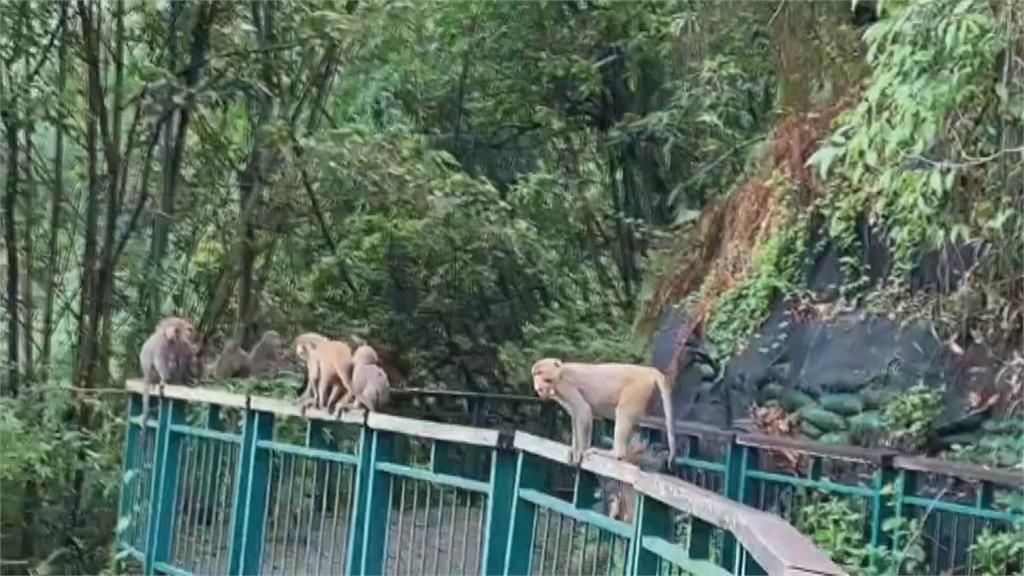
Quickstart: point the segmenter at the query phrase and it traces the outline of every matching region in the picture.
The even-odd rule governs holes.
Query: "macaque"
[[[379,411],[390,402],[390,387],[386,373],[379,365],[379,359],[375,350],[368,345],[361,345],[355,351],[351,360],[347,362],[342,373],[342,378],[348,390],[335,409],[335,415],[340,415],[343,410],[354,408],[362,408],[369,411]]]
[[[328,341],[328,338],[316,333],[304,333],[293,340],[293,350],[296,357],[307,366],[307,384],[300,396],[300,403],[311,398],[318,402],[317,392],[314,382],[318,376],[313,374],[309,360],[310,354],[312,350],[317,344]]]
[[[269,330],[264,332],[261,338],[248,355],[250,375],[257,378],[267,377],[274,378],[277,373],[281,356],[282,340],[277,331]]]
[[[659,390],[665,416],[666,431],[669,447],[669,466],[673,464],[676,447],[671,396],[673,384],[656,368],[625,364],[592,364],[563,362],[558,359],[549,358],[536,361],[531,370],[535,392],[542,398],[554,399],[569,413],[572,423],[572,462],[577,465],[582,461],[584,453],[590,449],[594,415],[615,421],[612,455],[619,460],[627,458],[628,440],[636,424],[646,411],[647,405],[655,389]]]
[[[303,394],[304,398],[300,400],[300,407],[303,412],[311,405],[330,410],[334,405],[348,389],[342,377],[346,363],[350,361],[352,356],[351,348],[344,342],[326,340],[307,348],[307,392]]]
[[[280,357],[281,339],[277,332],[271,330],[264,333],[260,340],[250,352],[244,351],[237,339],[229,339],[213,368],[214,376],[220,379],[242,377],[272,377],[276,375]]]
[[[223,350],[217,359],[213,368],[213,376],[218,379],[223,379],[249,376],[251,370],[251,366],[248,353],[243,349],[238,341],[232,338],[226,342]]]
[[[162,320],[143,344],[140,353],[140,364],[143,374],[145,389],[143,396],[143,416],[148,418],[150,388],[152,384],[185,384],[200,376],[198,353],[198,347],[194,344],[197,335],[195,329],[189,322],[177,317],[169,317]]]

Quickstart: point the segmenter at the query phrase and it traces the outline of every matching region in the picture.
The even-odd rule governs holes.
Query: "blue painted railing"
[[[119,560],[140,565],[146,574],[672,574],[838,574],[842,571],[785,521],[676,478],[646,472],[596,453],[587,456],[579,469],[568,465],[569,447],[534,435],[436,423],[382,414],[348,413],[339,422],[315,410],[302,417],[293,405],[278,400],[177,386],[155,387],[151,415],[142,415],[142,384],[129,381],[129,411],[118,537]],[[629,499],[634,513],[622,520],[609,517],[603,504],[610,494]],[[570,495],[555,490],[554,478],[568,473],[573,481]]]

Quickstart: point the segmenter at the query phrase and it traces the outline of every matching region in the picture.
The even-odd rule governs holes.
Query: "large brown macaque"
[[[594,364],[563,362],[559,359],[548,358],[537,361],[531,370],[535,392],[541,397],[555,400],[569,413],[572,423],[572,456],[574,464],[579,464],[585,452],[590,449],[594,416],[615,420],[612,456],[619,459],[627,459],[628,440],[635,426],[646,411],[649,400],[656,389],[660,392],[665,418],[666,434],[669,446],[669,466],[673,465],[676,447],[671,396],[673,384],[656,368],[626,364]]]
[[[342,411],[349,409],[362,408],[369,411],[378,411],[387,406],[390,400],[390,387],[387,375],[379,365],[379,359],[375,350],[368,345],[361,345],[355,351],[351,360],[347,362],[342,373],[342,378],[348,391],[338,403],[334,411],[336,415],[340,415]]]
[[[140,353],[140,366],[142,370],[145,389],[143,396],[143,415],[148,418],[150,389],[152,384],[186,384],[201,376],[199,366],[198,348],[196,344],[197,334],[193,326],[187,321],[178,317],[169,317],[162,320],[143,344]]]

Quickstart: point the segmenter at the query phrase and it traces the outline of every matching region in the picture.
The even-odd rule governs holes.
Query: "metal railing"
[[[283,401],[177,386],[156,387],[151,403],[156,416],[142,414],[142,384],[129,381],[129,412],[118,536],[119,559],[138,562],[146,574],[542,574],[838,574],[842,571],[785,521],[679,479],[650,473],[598,454],[588,454],[579,468],[569,466],[569,447],[531,434],[437,423],[376,413],[347,413],[338,421],[314,409],[301,418],[295,407]],[[597,489],[604,484],[635,494],[635,512],[629,523],[605,515]],[[559,494],[551,480],[566,472],[574,478],[571,494]]]
[[[1024,522],[1024,470],[991,469],[937,458],[921,458],[886,449],[867,449],[727,430],[678,420],[675,427],[681,449],[675,467],[676,476],[758,509],[771,512],[799,526],[801,514],[818,510],[808,506],[837,500],[862,520],[864,544],[901,554],[911,537],[923,548],[924,562],[919,570],[926,573],[976,574],[977,568],[972,546],[983,531],[1005,532]],[[532,396],[419,390],[403,392],[398,408],[404,413],[447,421],[505,423],[549,437],[569,428],[557,405]],[[643,422],[650,440],[664,444],[662,422],[652,417]],[[595,426],[596,441],[610,446],[610,426]],[[900,519],[918,521],[913,534],[907,535]]]

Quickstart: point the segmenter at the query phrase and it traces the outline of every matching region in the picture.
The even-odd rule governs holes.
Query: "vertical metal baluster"
[[[206,543],[206,522],[209,515],[209,508],[210,492],[213,488],[213,477],[217,455],[217,447],[209,440],[203,440],[202,442],[209,454],[206,467],[203,471],[203,483],[200,487],[199,514],[196,524],[196,551],[193,555],[195,565],[198,569],[202,569]],[[200,570],[192,570],[196,573]]]
[[[342,465],[337,463],[338,471],[336,478],[334,505],[332,516],[331,539],[330,553],[328,565],[328,574],[335,574],[343,573],[345,569],[344,565],[340,569],[335,569],[335,554],[337,547],[338,535],[337,537],[338,519],[338,515],[340,504],[340,497],[342,478],[345,471]],[[346,539],[347,531],[343,531],[342,538]],[[344,552],[342,563],[344,564]],[[349,524],[346,519],[346,526]]]
[[[584,556],[587,545],[587,541],[589,536],[589,531],[590,527],[589,523],[583,522],[583,541],[579,553],[577,563],[577,574],[582,574],[584,571],[583,567],[584,561]]]
[[[222,442],[207,440],[213,451],[213,457],[210,469],[208,490],[205,500],[203,501],[204,509],[202,521],[204,528],[200,542],[200,546],[202,553],[202,560],[199,565],[204,568],[204,572],[209,572],[208,566],[212,558],[212,549],[206,550],[212,546],[214,514],[216,510],[216,494],[222,482],[219,473],[223,453]],[[211,499],[214,509],[209,509],[208,505],[211,505]],[[209,520],[209,526],[206,525]]]
[[[552,574],[559,574],[558,569],[558,565],[561,554],[561,543],[563,528],[563,522],[566,518],[560,514],[558,516],[558,526],[556,532],[555,541],[554,556],[552,566]]]
[[[594,551],[593,551],[590,574],[596,575],[597,573],[598,562],[600,554],[602,539],[603,541],[603,530],[597,527],[596,532],[596,546]]]
[[[399,512],[397,522],[396,532],[397,536],[394,540],[396,544],[395,573],[400,575],[401,571],[401,560],[403,544],[405,542],[404,531],[405,508],[406,478],[399,478],[399,504],[398,508]],[[392,498],[394,498],[394,493],[392,490]]]
[[[185,452],[182,465],[179,469],[180,477],[177,485],[180,487],[176,526],[174,530],[174,544],[172,548],[172,561],[176,561],[180,556],[179,554],[185,541],[182,534],[186,525],[186,514],[188,507],[188,491],[191,485],[188,481],[190,470],[189,462],[193,452],[190,448],[189,442],[185,441],[180,444],[180,449]]]
[[[543,574],[543,570],[546,562],[546,556],[549,533],[550,528],[551,512],[548,508],[542,508],[545,517],[544,530],[544,535],[541,541],[541,545],[539,553],[538,570],[537,574],[539,575]]]
[[[949,569],[952,571],[956,569],[956,559],[958,544],[959,528],[961,517],[958,515],[953,515],[953,522],[951,543],[949,559]]]
[[[766,481],[758,481],[759,503],[758,510],[765,510],[765,501]]]
[[[425,572],[427,553],[427,541],[430,529],[430,518],[431,502],[432,484],[428,482],[426,485],[426,490],[424,512],[424,516],[425,520],[423,529],[422,544],[420,548],[420,564],[419,575],[422,576]]]
[[[974,542],[976,530],[976,518],[973,516],[969,516],[968,529],[968,542]],[[974,574],[974,554],[968,550],[967,557],[967,570],[966,574],[970,575]]]
[[[184,560],[187,555],[187,550],[190,543],[188,537],[191,526],[191,521],[194,514],[194,505],[192,501],[195,497],[196,471],[199,461],[199,448],[188,437],[182,444],[188,445],[189,453],[186,457],[187,474],[183,474],[183,481],[187,490],[183,497],[183,508],[181,525],[177,533],[178,541],[176,548],[175,559],[180,558]]]
[[[457,488],[453,490],[453,500],[450,517],[449,528],[449,537],[447,550],[446,567],[445,574],[452,574],[452,562],[454,555],[454,536],[456,517],[458,495],[459,493]]]
[[[285,501],[285,510],[283,531],[281,537],[281,552],[282,556],[281,560],[282,572],[286,572],[288,548],[288,541],[291,523],[291,508],[292,496],[294,489],[295,470],[297,457],[293,455],[288,455],[282,454],[282,458],[286,458],[290,461],[289,472],[288,490],[283,490]]]
[[[462,543],[462,554],[461,552],[463,572],[465,574],[469,574],[467,556],[467,545],[469,530],[469,522],[472,509],[472,498],[473,494],[471,491],[467,491],[466,509],[464,519]]]
[[[439,560],[441,544],[443,537],[443,523],[446,491],[444,486],[439,486],[439,504],[437,533],[436,544],[434,547],[434,557],[431,574],[438,574]]]
[[[409,540],[410,547],[409,552],[409,560],[406,561],[406,574],[413,574],[413,560],[416,556],[416,536],[419,528],[416,524],[416,520],[420,518],[420,481],[414,479],[413,484],[413,518],[411,522]]]
[[[291,574],[299,574],[298,569],[298,563],[302,524],[302,517],[304,505],[304,495],[307,473],[308,463],[309,459],[303,456],[302,461],[302,472],[300,478],[298,495],[296,499],[297,513],[296,518],[294,543],[292,553],[292,567]]]
[[[228,450],[226,455],[227,469],[229,472],[224,480],[221,484],[222,489],[221,492],[220,503],[218,507],[217,534],[216,544],[217,548],[215,559],[215,573],[222,574],[226,572],[226,567],[222,567],[221,561],[223,556],[223,552],[226,548],[226,525],[225,518],[230,502],[230,496],[229,487],[235,486],[234,475],[236,472],[236,454],[233,445],[227,447]]]
[[[185,566],[186,558],[189,566],[189,571],[195,572],[199,534],[199,526],[202,514],[203,514],[202,507],[205,486],[207,477],[206,470],[211,463],[209,445],[205,442],[200,441],[196,439],[197,448],[201,448],[202,452],[202,463],[199,468],[199,474],[195,480],[198,484],[192,499],[193,501],[193,516],[191,519],[191,536],[189,544],[189,552],[183,562],[182,566]]]
[[[312,547],[313,539],[312,535],[313,519],[316,509],[316,488],[319,482],[320,461],[317,459],[312,459],[313,469],[313,486],[310,491],[309,514],[307,521],[303,573],[308,574],[310,571],[309,567],[310,561],[310,554]]]
[[[483,546],[484,544],[485,526],[484,515],[488,505],[486,501],[487,496],[481,495],[480,507],[478,511],[478,528],[476,531],[478,539],[477,561],[478,567],[477,572],[481,572],[481,568],[480,564],[483,560],[484,554]]]
[[[318,535],[318,540],[316,570],[316,574],[320,575],[323,558],[326,548],[324,544],[325,538],[325,523],[327,512],[326,506],[327,506],[329,487],[328,488],[329,479],[335,474],[331,471],[339,465],[329,461],[325,463],[325,479],[322,486],[321,497],[320,520]]]
[[[209,525],[204,528],[201,543],[201,547],[203,551],[201,565],[202,572],[209,573],[213,556],[212,551],[216,509],[216,496],[222,483],[219,473],[223,455],[223,447],[221,442],[209,440],[214,455],[211,473],[210,485],[205,504],[209,505],[204,514],[204,527],[208,519]]]
[[[278,538],[281,518],[280,511],[282,494],[284,491],[284,473],[286,465],[286,454],[277,454],[278,466],[278,480],[276,484],[275,497],[275,501],[273,517],[273,532],[271,538],[270,570],[272,575],[276,571],[277,561]],[[271,453],[272,464],[275,454]]]
[[[940,511],[935,511],[935,536],[933,537],[932,554],[929,564],[932,572],[938,573],[938,569],[941,551],[939,542],[941,535],[942,519],[943,513]]]
[[[615,559],[615,534],[609,534],[608,541],[608,551],[607,555],[604,560],[604,574],[611,574],[611,564]]]

